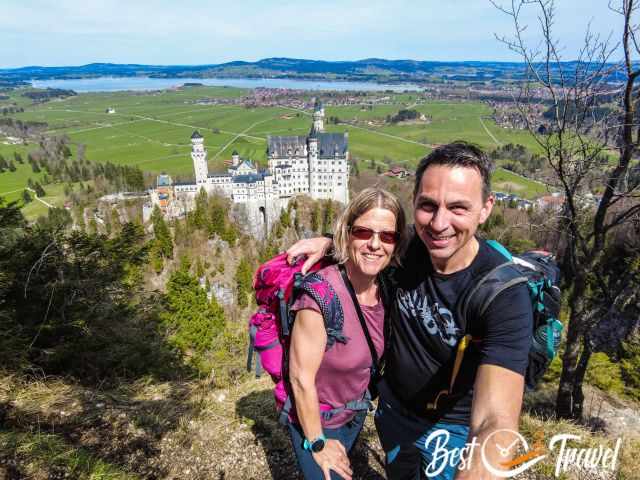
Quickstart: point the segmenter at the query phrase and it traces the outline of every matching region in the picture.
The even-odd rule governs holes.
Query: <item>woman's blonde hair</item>
[[[396,219],[396,226],[395,231],[399,234],[399,238],[395,245],[394,251],[391,259],[391,263],[396,266],[400,265],[400,258],[407,240],[406,223],[405,213],[396,196],[386,190],[375,187],[371,187],[363,190],[349,202],[345,209],[338,218],[334,232],[334,246],[335,250],[334,257],[339,263],[343,263],[350,259],[349,253],[350,229],[358,218],[373,208],[380,208],[388,210],[394,214]]]

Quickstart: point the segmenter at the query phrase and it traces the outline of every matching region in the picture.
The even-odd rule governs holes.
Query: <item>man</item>
[[[386,362],[376,417],[376,425],[386,456],[387,476],[392,479],[434,478],[439,479],[498,479],[492,471],[506,469],[513,452],[503,447],[513,445],[518,427],[533,319],[527,286],[521,284],[509,288],[495,298],[481,318],[462,318],[458,312],[459,302],[477,281],[493,268],[504,262],[504,258],[476,236],[477,229],[490,215],[494,202],[489,185],[493,164],[479,148],[463,142],[456,142],[436,149],[421,161],[416,171],[414,194],[414,235],[402,259],[402,266],[389,273],[392,299],[390,310],[391,334],[387,343]],[[311,239],[299,242],[287,251],[291,257],[309,254],[306,266],[314,263],[326,250],[330,241],[325,239]]]

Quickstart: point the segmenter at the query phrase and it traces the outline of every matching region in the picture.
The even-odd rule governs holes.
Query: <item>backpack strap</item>
[[[344,265],[340,263],[339,269],[346,287],[350,295],[359,319],[367,343],[372,357],[371,377],[373,378],[377,373],[378,365],[378,356],[374,345],[360,305],[354,289],[346,272]]]
[[[527,278],[520,273],[511,261],[509,261],[495,267],[479,279],[465,294],[462,301],[458,305],[458,314],[460,319],[465,322],[465,334],[468,330],[469,318],[469,312],[472,312],[475,318],[482,317],[491,303],[500,293],[513,286],[518,284],[528,282]]]
[[[315,300],[319,307],[323,318],[327,335],[327,349],[331,348],[336,341],[341,343],[346,344],[348,340],[343,333],[344,319],[344,313],[338,295],[330,284],[323,277],[316,273],[311,273],[299,279],[301,280],[294,285],[294,293],[291,297],[292,302],[300,293],[305,293]],[[290,325],[293,321],[291,315],[288,315]]]
[[[438,402],[441,396],[451,395],[466,351],[471,343],[475,340],[469,332],[470,318],[478,319],[482,317],[493,300],[501,293],[512,286],[527,282],[527,278],[523,276],[514,266],[513,262],[508,261],[495,267],[483,276],[465,292],[462,299],[458,304],[458,317],[464,324],[464,334],[458,343],[448,390],[442,390],[438,393],[433,402],[427,404],[427,409],[434,410],[438,409]]]

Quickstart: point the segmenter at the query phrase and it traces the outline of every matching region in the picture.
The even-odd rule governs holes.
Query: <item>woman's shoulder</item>
[[[341,284],[337,282],[341,279],[340,269],[337,263],[328,265],[312,273],[318,276],[323,280],[334,286]]]

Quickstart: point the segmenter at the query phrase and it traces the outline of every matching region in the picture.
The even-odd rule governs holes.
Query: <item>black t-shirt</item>
[[[388,281],[392,301],[390,313],[391,334],[386,355],[385,378],[395,395],[411,411],[430,420],[461,424],[469,424],[474,382],[480,364],[494,364],[524,375],[527,366],[533,320],[531,303],[527,286],[520,284],[509,288],[497,296],[480,319],[468,318],[469,326],[457,314],[458,302],[469,287],[492,268],[505,262],[504,257],[479,238],[479,253],[467,268],[449,275],[434,272],[427,249],[418,236],[414,235],[400,267],[389,272]],[[472,343],[466,352],[451,396],[446,396],[438,402],[438,411],[427,410],[426,406],[441,391],[449,388],[458,341],[467,333],[482,341]]]

